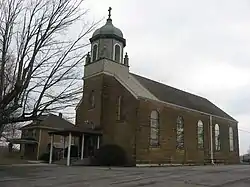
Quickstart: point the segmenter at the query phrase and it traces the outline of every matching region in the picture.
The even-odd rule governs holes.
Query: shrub
[[[127,163],[126,153],[123,148],[117,145],[113,144],[108,144],[110,145],[105,145],[100,147],[99,150],[96,151],[95,156],[96,161],[98,165],[105,166],[125,166]]]

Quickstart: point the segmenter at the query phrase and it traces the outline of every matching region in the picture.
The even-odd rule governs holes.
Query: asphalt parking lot
[[[46,165],[44,166],[0,166],[0,187],[28,187],[32,186],[37,187],[45,187],[49,186],[58,187],[77,187],[81,186],[92,187],[104,187],[108,186],[127,187],[151,186],[156,187],[184,187],[202,187],[206,186],[221,187],[230,187],[234,186],[241,187],[250,187],[250,165],[215,166],[189,166],[175,167],[127,168],[115,168],[89,167],[77,166],[71,167],[51,165]]]

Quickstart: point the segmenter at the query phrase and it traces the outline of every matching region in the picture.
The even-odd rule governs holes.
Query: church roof
[[[186,92],[167,85],[160,83],[144,77],[134,74],[131,73],[145,88],[161,101],[177,105],[191,109],[206,113],[217,116],[225,118],[236,121],[236,120],[219,108],[211,102],[205,98]]]

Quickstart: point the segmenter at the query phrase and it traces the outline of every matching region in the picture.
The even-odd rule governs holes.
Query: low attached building
[[[31,123],[20,128],[21,132],[21,138],[19,139],[13,139],[9,140],[11,143],[16,144],[21,144],[20,148],[24,159],[38,160],[41,155],[47,152],[48,153],[50,148],[49,143],[50,145],[50,139],[49,132],[52,131],[56,131],[64,129],[73,127],[74,125],[68,121],[64,119],[63,119],[61,114],[58,116],[51,114],[47,114],[49,115],[43,115],[39,117]],[[56,149],[58,147],[63,149],[64,141],[66,141],[66,146],[68,140],[63,137],[58,135],[59,136],[54,136],[54,144],[53,144]]]

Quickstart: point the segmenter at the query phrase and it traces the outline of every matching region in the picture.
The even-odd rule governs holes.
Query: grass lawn
[[[20,159],[16,158],[12,158],[0,157],[0,165],[5,165],[20,164],[27,164],[28,162],[29,161],[25,160],[18,158]]]
[[[24,164],[28,163],[28,161],[23,159],[21,159],[21,153],[19,152],[15,152],[9,153],[8,151],[4,150],[3,152],[3,149],[0,153],[0,165],[4,165],[19,164]]]

